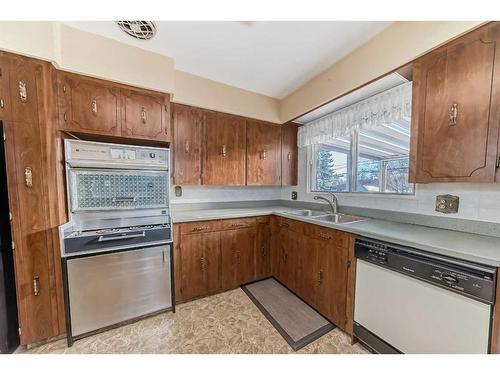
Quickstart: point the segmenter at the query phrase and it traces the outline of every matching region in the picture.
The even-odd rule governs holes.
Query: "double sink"
[[[309,217],[316,220],[321,221],[334,223],[343,224],[361,221],[367,218],[362,217],[344,214],[338,213],[328,213],[324,211],[303,209],[304,210],[296,210],[285,212],[285,213],[296,216],[305,217]]]

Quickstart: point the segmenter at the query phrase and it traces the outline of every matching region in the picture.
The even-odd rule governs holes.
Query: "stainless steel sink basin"
[[[348,223],[366,220],[366,218],[357,216],[342,214],[337,214],[330,214],[318,216],[314,218],[321,221],[325,221],[335,223]]]
[[[327,214],[328,213],[324,211],[310,210],[305,209],[303,210],[297,210],[285,212],[288,214],[297,215],[295,216],[310,217],[323,216]]]

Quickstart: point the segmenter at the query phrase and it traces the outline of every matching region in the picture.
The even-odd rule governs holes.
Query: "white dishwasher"
[[[356,255],[357,261],[356,278],[354,326],[354,335],[375,353],[461,353],[465,354],[488,353],[489,349],[492,308],[495,301],[496,268],[429,253],[414,249],[361,237],[356,240]]]

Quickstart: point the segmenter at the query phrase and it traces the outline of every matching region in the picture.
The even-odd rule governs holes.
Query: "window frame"
[[[313,177],[316,176],[316,161],[317,149],[321,146],[320,144],[312,145],[307,147],[307,189],[308,193],[329,193],[351,195],[375,195],[381,197],[414,197],[416,192],[416,183],[409,183],[413,186],[412,193],[403,193],[385,192],[386,186],[387,163],[392,160],[397,160],[404,159],[401,157],[388,158],[381,162],[379,181],[380,191],[375,191],[357,192],[357,185],[358,160],[359,130],[353,130],[350,135],[350,156],[349,154],[350,164],[347,173],[349,175],[348,182],[348,191],[334,191],[314,190],[316,183],[313,183]]]

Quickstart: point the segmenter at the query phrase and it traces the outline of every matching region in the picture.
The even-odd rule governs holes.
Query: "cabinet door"
[[[206,136],[205,161],[203,175],[203,185],[245,185],[246,174],[245,165],[246,141],[245,120],[239,117],[215,112],[205,111],[205,132]]]
[[[165,94],[155,93],[147,91],[135,90],[128,90],[122,89],[121,94],[122,128],[123,135],[134,138],[146,139],[166,142],[170,141],[170,133],[169,129],[170,119],[168,111],[169,105],[169,96]]]
[[[279,253],[280,257],[279,260],[278,277],[281,282],[290,289],[295,292],[297,292],[297,285],[298,287],[297,278],[298,256],[299,247],[301,242],[300,235],[292,230],[281,228],[279,233]]]
[[[262,279],[271,276],[271,225],[268,221],[263,223],[257,223],[257,229],[256,262],[256,279]]]
[[[221,245],[222,267],[222,284],[224,289],[230,289],[235,288],[243,284],[253,281],[255,277],[255,228],[241,228],[243,229],[230,230],[221,232]]]
[[[9,207],[12,214],[11,224],[13,236],[16,285],[19,319],[21,330],[21,344],[30,344],[58,335],[57,306],[54,263],[52,251],[53,246],[48,214],[49,210],[47,199],[47,173],[48,169],[43,131],[46,125],[43,111],[47,82],[48,67],[43,63],[37,63],[32,60],[19,57],[14,57],[7,62],[1,61],[9,65],[10,84],[8,93],[4,92],[4,100],[9,102],[10,115],[5,116],[11,120],[4,123],[7,179],[9,198]]]
[[[174,167],[174,183],[178,185],[201,185],[202,160],[203,136],[203,114],[201,110],[196,108],[177,104],[173,105],[173,117],[174,147],[173,153]]]
[[[346,322],[347,275],[348,265],[347,260],[348,250],[337,246],[334,241],[329,240],[321,241],[316,240],[318,248],[318,288],[315,307],[333,323],[343,329]],[[339,235],[345,235],[340,233]]]
[[[497,48],[500,42],[500,23],[496,23],[470,33],[447,45],[421,58],[414,64],[413,81],[412,139],[411,150],[410,181],[417,182],[475,181],[492,182],[495,178],[495,169],[497,154],[498,129],[500,117],[498,102],[500,98],[500,54]]]
[[[183,300],[187,300],[207,295],[220,289],[220,236],[218,232],[211,233],[191,234],[181,236],[181,246],[180,250],[181,256],[181,275],[182,280],[181,293]]]
[[[314,307],[316,307],[317,296],[321,274],[320,271],[318,257],[322,245],[321,241],[306,237],[305,237],[301,247],[298,250],[298,263],[297,286],[297,294],[304,300]]]
[[[281,132],[282,140],[281,164],[282,172],[282,186],[293,186],[297,185],[298,148],[297,145],[297,126],[294,124],[283,125]]]
[[[249,120],[247,122],[247,185],[281,185],[281,143],[280,126],[274,124],[257,121]]]
[[[116,86],[110,83],[103,81],[76,75],[60,72],[58,75],[58,101],[60,117],[60,124],[62,124],[62,130],[105,135],[112,135],[117,136],[121,135],[120,89]]]

